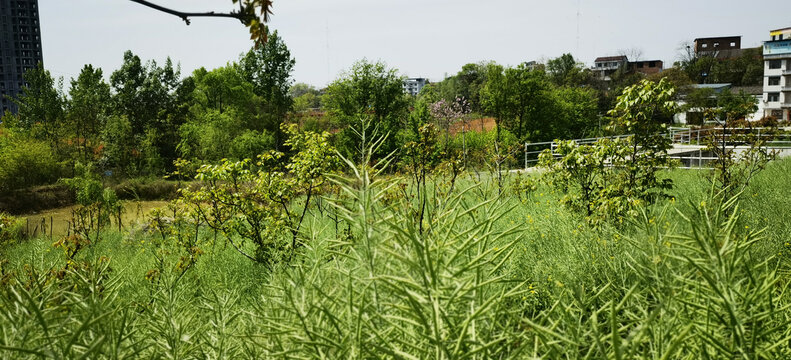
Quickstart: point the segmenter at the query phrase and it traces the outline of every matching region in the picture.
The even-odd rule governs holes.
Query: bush
[[[234,138],[231,144],[230,154],[232,158],[240,159],[253,158],[267,151],[275,148],[275,139],[271,132],[266,131],[260,132],[253,130],[247,130],[240,135]]]
[[[756,127],[760,127],[775,128],[779,126],[779,122],[777,118],[773,116],[765,116],[752,124]]]
[[[113,187],[114,191],[118,194],[119,198],[127,200],[162,200],[176,198],[179,185],[175,182],[161,179],[147,178],[137,178],[124,181]]]
[[[471,131],[467,132],[466,137],[468,156],[468,165],[477,168],[484,168],[493,161],[493,148],[497,130],[493,130],[484,132]],[[500,129],[500,141],[499,145],[501,149],[513,149],[519,145],[519,141],[512,133],[504,129]],[[462,151],[462,136],[460,132],[453,138],[452,145],[452,150],[461,153]]]
[[[0,248],[12,241],[20,238],[22,234],[23,224],[22,220],[4,213],[0,212]]]
[[[14,139],[6,142],[4,146],[0,145],[0,191],[7,191],[32,186],[50,183],[54,181],[59,177],[61,170],[54,153],[47,143],[30,139]]]

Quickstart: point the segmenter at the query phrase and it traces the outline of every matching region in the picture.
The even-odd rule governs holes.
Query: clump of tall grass
[[[352,180],[336,179],[347,196],[347,202],[335,204],[356,235],[353,239],[329,240],[329,253],[309,259],[286,272],[283,277],[272,283],[267,295],[257,307],[256,315],[265,324],[265,331],[254,338],[269,356],[324,358],[390,357],[395,358],[499,358],[518,352],[521,346],[512,342],[519,331],[515,309],[510,304],[527,292],[526,284],[512,281],[502,274],[503,267],[519,239],[512,229],[498,229],[497,222],[509,209],[496,198],[477,203],[466,201],[466,190],[450,194],[427,212],[422,225],[410,209],[399,211],[381,208],[381,202],[395,182],[372,178],[370,170],[354,168]]]
[[[494,179],[488,184],[458,181],[453,191],[442,190],[442,180],[428,185],[425,215],[421,221],[415,210],[424,202],[400,195],[403,179],[379,176],[388,159],[373,167],[350,164],[350,176],[332,178],[339,194],[326,194],[323,212],[337,217],[337,222],[316,212],[305,221],[303,245],[290,262],[281,262],[271,268],[242,260],[232,247],[213,243],[211,231],[174,214],[172,223],[134,240],[112,235],[77,255],[72,266],[63,267],[64,256],[25,267],[18,260],[0,288],[0,356],[15,358],[321,358],[472,359],[567,358],[571,359],[788,358],[791,322],[786,263],[767,255],[766,234],[742,213],[736,201],[711,194],[688,204],[670,201],[639,209],[641,215],[622,227],[592,227],[578,214],[565,210],[548,186],[530,186],[530,196],[520,199],[500,190]],[[159,263],[157,281],[145,280],[146,272]],[[192,259],[187,251],[197,244],[207,253]],[[34,241],[18,245],[40,252]],[[753,208],[759,206],[744,195],[740,199]],[[15,249],[13,258],[29,257]],[[759,177],[753,186],[768,186]]]
[[[648,358],[717,358],[772,359],[789,357],[791,353],[788,345],[791,338],[791,305],[788,301],[788,283],[779,276],[771,258],[758,258],[753,250],[756,244],[764,240],[761,231],[737,228],[739,217],[735,198],[717,202],[721,197],[711,196],[692,214],[679,214],[688,224],[690,230],[679,234],[664,225],[669,215],[665,211],[653,218],[645,212],[637,224],[640,236],[629,240],[634,250],[627,258],[612,260],[625,262],[630,268],[620,276],[621,282],[613,281],[598,289],[586,292],[576,288],[561,294],[552,306],[533,319],[524,319],[533,343],[533,356],[546,358],[619,359]]]

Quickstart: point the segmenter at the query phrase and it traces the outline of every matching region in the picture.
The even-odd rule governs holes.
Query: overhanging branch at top
[[[248,13],[240,12],[221,13],[211,12],[195,13],[197,12],[184,12],[175,10],[158,5],[145,0],[129,0],[159,11],[179,17],[188,25],[190,24],[190,18],[195,17],[221,17],[234,18],[239,20],[245,25],[249,24],[253,17],[255,16]]]

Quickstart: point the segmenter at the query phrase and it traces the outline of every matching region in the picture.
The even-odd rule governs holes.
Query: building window
[[[707,49],[708,45],[707,43],[703,43],[701,47],[705,49],[706,47]]]
[[[779,102],[779,93],[768,93],[768,102]]]
[[[780,69],[782,64],[781,60],[770,60],[769,63],[769,69]]]
[[[714,48],[719,47],[719,42],[715,42],[713,45]]]
[[[735,42],[731,42],[730,45],[730,47],[736,47],[736,43]]]
[[[649,63],[649,67],[653,68],[656,67],[656,62],[652,62],[654,61],[650,62]]]
[[[771,86],[775,86],[780,85],[780,79],[782,79],[778,76],[779,77],[769,77],[768,80],[768,85]]]

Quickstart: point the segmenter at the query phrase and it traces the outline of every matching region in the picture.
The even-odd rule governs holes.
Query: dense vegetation
[[[282,151],[287,140],[281,129],[283,124],[297,124],[304,130],[331,132],[330,142],[344,155],[352,154],[361,118],[371,120],[382,133],[390,133],[379,155],[398,149],[415,138],[422,123],[434,123],[444,138],[444,154],[487,159],[494,152],[505,158],[518,153],[518,143],[582,137],[604,133],[602,116],[614,106],[614,99],[626,85],[636,84],[642,76],[628,73],[607,84],[595,79],[590,71],[568,54],[539,66],[523,64],[511,68],[494,63],[468,64],[456,75],[428,87],[416,98],[403,94],[400,73],[382,63],[360,60],[325,89],[318,90],[306,84],[294,84],[291,76],[295,62],[282,38],[274,31],[265,45],[255,47],[224,67],[211,70],[201,68],[184,77],[169,58],[162,63],[146,61],[127,51],[120,68],[107,75],[103,70],[86,64],[78,76],[65,83],[40,67],[25,74],[26,85],[16,102],[19,114],[5,113],[0,122],[0,193],[23,187],[51,183],[61,177],[73,177],[77,163],[92,163],[96,171],[117,180],[141,177],[158,177],[174,171],[177,158],[203,163],[252,158],[268,150]],[[492,135],[472,130],[470,120],[491,116],[497,124]],[[499,143],[497,151],[485,149],[481,139],[494,137]],[[485,169],[484,163],[472,162]]]
[[[0,347],[8,356],[45,358],[214,357],[348,358],[363,357],[424,358],[698,358],[702,357],[779,358],[789,356],[789,262],[788,223],[779,209],[788,207],[791,161],[778,161],[759,174],[738,198],[723,198],[710,183],[706,172],[674,171],[659,174],[678,185],[650,205],[640,204],[622,221],[587,222],[584,213],[564,203],[565,191],[536,177],[507,176],[503,188],[491,176],[459,175],[437,169],[415,180],[379,174],[380,168],[346,162],[346,175],[324,178],[315,173],[301,173],[314,157],[311,150],[300,154],[284,170],[293,176],[277,177],[266,166],[250,173],[244,163],[204,167],[198,177],[206,186],[189,191],[170,207],[152,215],[148,223],[119,232],[106,225],[113,202],[89,176],[77,182],[86,209],[72,235],[53,244],[47,239],[13,240],[13,220],[4,217],[0,233],[3,237]],[[305,189],[297,197],[279,192],[287,179],[314,179],[287,188],[315,188],[322,196],[312,201]],[[283,213],[280,201],[290,210],[307,208],[305,217]],[[325,140],[302,136],[307,148],[314,149]],[[236,178],[254,182],[233,189]]]
[[[604,87],[567,54],[544,66],[472,64],[413,98],[404,95],[399,73],[380,62],[360,61],[322,92],[289,79],[295,61],[275,31],[265,45],[250,50],[235,63],[213,70],[199,69],[184,79],[169,59],[161,66],[128,53],[107,84],[100,69],[87,65],[65,94],[45,69],[29,72],[18,115],[5,114],[0,127],[0,192],[57,181],[76,195],[67,236],[28,238],[19,219],[0,212],[0,355],[17,358],[393,358],[415,359],[568,358],[781,358],[791,356],[791,299],[787,293],[791,246],[782,208],[788,208],[791,161],[769,162],[759,138],[746,157],[724,149],[710,171],[676,171],[667,153],[671,143],[662,133],[676,108],[674,80],[651,81],[627,74]],[[120,226],[123,202],[107,180],[164,175],[182,184],[174,201],[134,225]],[[632,135],[583,145],[565,141],[540,157],[540,171],[519,175],[506,171],[522,142],[579,137],[600,133]],[[744,118],[756,104],[749,96],[723,94],[714,105],[703,95],[706,120],[728,124]],[[493,116],[496,126],[490,131],[473,131],[468,122],[476,115]],[[710,140],[713,151],[725,141]]]

